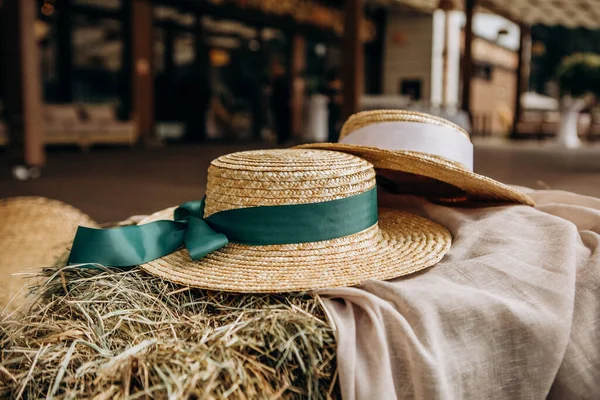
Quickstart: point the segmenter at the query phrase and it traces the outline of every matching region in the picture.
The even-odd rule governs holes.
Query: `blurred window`
[[[487,63],[475,62],[474,65],[474,77],[485,80],[486,81],[491,81],[492,79],[493,71],[493,67],[492,65]]]
[[[121,22],[117,20],[100,18],[84,15],[75,15],[73,23],[73,101],[78,102],[117,102],[119,98],[118,87],[118,80],[122,62],[123,35]]]
[[[195,42],[194,37],[191,33],[183,32],[176,35],[174,39],[174,62],[175,66],[185,66],[190,64],[194,62],[195,57],[194,42]]]
[[[195,22],[195,18],[194,14],[178,10],[178,9],[171,7],[159,5],[155,5],[153,9],[153,16],[156,22],[168,22],[180,27],[190,27],[194,26]]]
[[[36,37],[40,48],[40,61],[42,78],[43,96],[45,102],[55,102],[57,99],[58,82],[57,75],[57,62],[56,58],[57,54],[56,29],[55,24],[40,20],[36,20],[34,28]]]
[[[418,101],[422,99],[422,79],[401,79],[400,84],[400,91],[399,89],[400,94],[404,96],[408,96],[412,101]]]
[[[304,71],[306,88],[308,93],[315,93],[321,91],[326,84],[327,68],[327,60],[328,46],[321,41],[317,41],[307,38],[306,41],[306,70]]]

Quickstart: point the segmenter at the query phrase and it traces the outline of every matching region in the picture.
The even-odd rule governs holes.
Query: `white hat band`
[[[473,171],[473,146],[468,137],[462,132],[446,127],[418,122],[402,121],[384,122],[367,125],[352,132],[340,139],[339,143],[381,148],[387,150],[413,151],[440,156],[459,163],[469,170]]]

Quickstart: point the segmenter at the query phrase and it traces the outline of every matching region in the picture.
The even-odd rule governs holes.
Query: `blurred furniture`
[[[588,112],[580,113],[577,124],[578,136],[585,140],[590,138],[590,131],[592,127],[592,115]]]
[[[522,114],[520,121],[517,124],[517,137],[525,139],[545,139],[555,137],[558,133],[560,127],[562,115],[560,111],[528,110]],[[577,123],[577,128],[578,136],[583,137],[587,137],[589,141],[595,138],[600,138],[600,115],[593,117],[588,113],[582,113],[578,116]]]
[[[561,120],[561,116],[559,111],[548,111],[543,113],[542,121],[540,127],[539,138],[543,139],[544,138],[553,137],[557,134],[560,124]]]
[[[236,139],[247,140],[252,137],[252,125],[253,117],[251,112],[247,109],[237,110],[233,115],[232,122],[232,128],[236,135]]]
[[[45,144],[67,144],[80,145],[80,135],[84,130],[84,126],[74,106],[70,104],[48,104],[43,107],[43,114],[45,129]]]
[[[521,115],[520,119],[516,124],[516,137],[526,139],[534,138],[539,139],[541,138],[541,132],[544,115],[543,111],[533,110],[525,110]]]
[[[120,121],[116,118],[114,105],[85,105],[63,104],[46,104],[43,108],[43,114],[45,134],[44,141],[45,145],[76,145],[86,149],[95,144],[125,144],[132,145],[137,139],[135,124],[130,121]],[[0,122],[0,145],[5,145],[8,140],[7,129],[6,125]]]
[[[484,113],[477,113],[473,115],[473,125],[472,130],[470,133],[472,137],[480,136],[481,137],[487,137],[492,135],[492,113],[482,112]]]
[[[120,121],[116,118],[115,107],[111,105],[86,105],[81,108],[80,113],[81,119],[83,119],[80,134],[80,145],[84,147],[96,144],[125,144],[132,145],[136,139],[135,125],[129,121]]]
[[[185,130],[185,126],[183,123],[173,122],[156,122],[156,136],[161,140],[169,139],[174,140],[179,140],[183,138]]]
[[[552,111],[557,111],[559,108],[559,104],[558,100],[552,97],[544,95],[534,92],[526,92],[521,95],[521,106],[525,109],[529,110]]]
[[[590,123],[589,128],[587,132],[587,138],[589,141],[593,141],[600,140],[600,112],[597,112],[590,115]]]

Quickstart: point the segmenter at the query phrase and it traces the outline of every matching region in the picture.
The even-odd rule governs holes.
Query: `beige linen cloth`
[[[521,205],[478,208],[451,208],[432,204],[412,196],[380,196],[380,204],[400,208],[429,218],[447,227],[453,235],[452,249],[437,266],[413,275],[386,282],[370,281],[358,287],[330,289],[321,292],[328,310],[337,327],[339,377],[343,399],[542,399],[547,397],[561,399],[591,399],[600,397],[600,200],[559,191],[528,191],[538,205],[534,208]]]

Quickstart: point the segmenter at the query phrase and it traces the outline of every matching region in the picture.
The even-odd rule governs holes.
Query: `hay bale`
[[[218,398],[239,399],[262,398],[338,398],[339,393],[336,381],[335,339],[319,298],[308,294],[271,295],[263,294],[233,294],[185,288],[151,276],[138,269],[116,271],[103,268],[56,267],[45,270],[46,282],[36,289],[34,305],[24,315],[11,314],[0,322],[0,398],[94,398],[98,399],[175,398]]]

